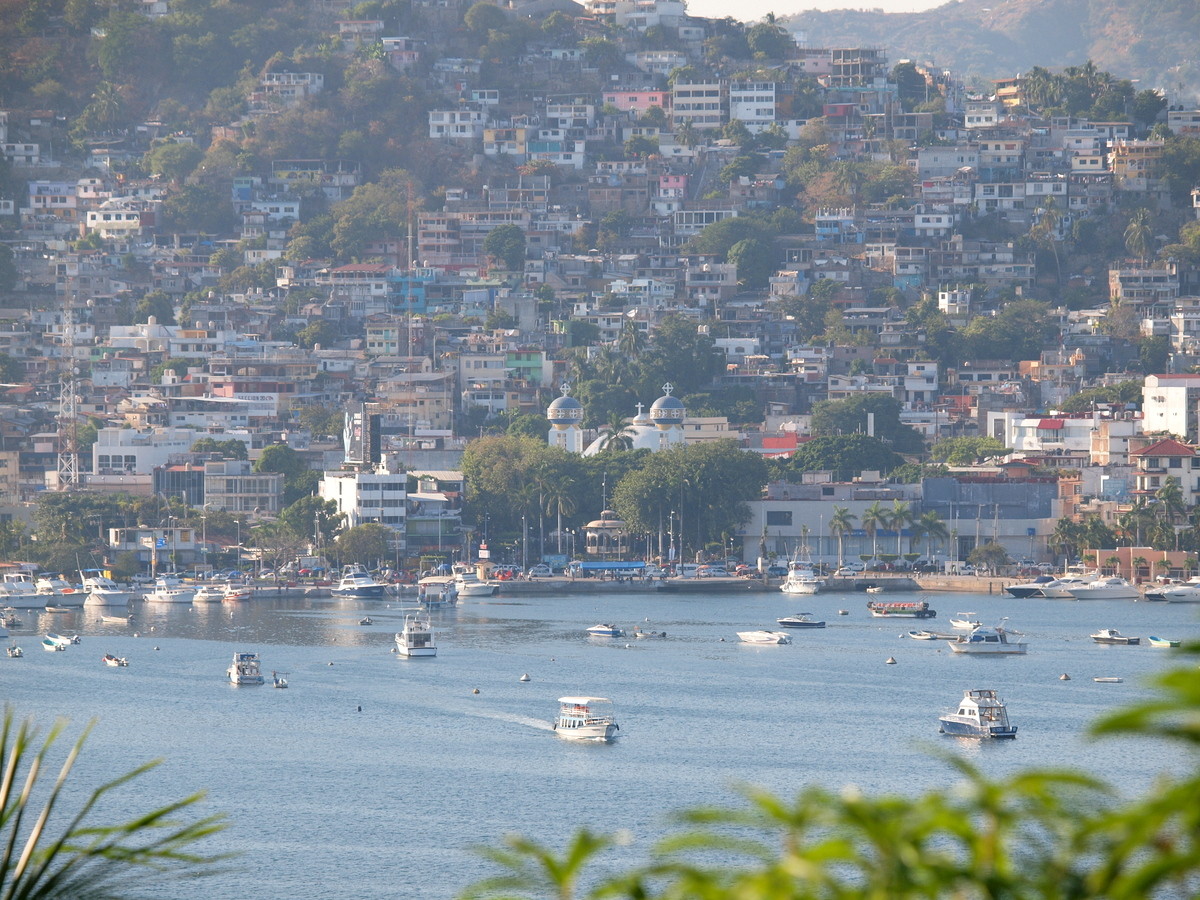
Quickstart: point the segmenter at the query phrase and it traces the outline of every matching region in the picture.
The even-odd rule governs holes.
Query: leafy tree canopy
[[[930,448],[930,457],[933,461],[955,466],[967,466],[988,458],[1002,455],[1008,451],[1001,442],[989,436],[979,437],[953,437],[940,440]]]
[[[859,434],[867,435],[868,429],[868,416],[873,416],[873,434],[882,440],[890,443],[897,452],[919,451],[923,445],[923,440],[918,432],[900,422],[900,404],[893,397],[882,395],[867,395],[834,401],[822,401],[815,404],[812,419],[812,430],[815,435],[823,436]]]
[[[193,443],[190,451],[198,453],[219,453],[223,459],[248,460],[248,453],[246,443],[238,439],[220,440],[209,437],[205,437]]]
[[[904,463],[904,459],[879,438],[861,434],[852,433],[817,437],[800,445],[789,460],[781,460],[775,463],[775,470],[781,479],[798,481],[802,473],[818,471],[832,471],[836,480],[849,481],[867,471],[877,471],[886,474]]]

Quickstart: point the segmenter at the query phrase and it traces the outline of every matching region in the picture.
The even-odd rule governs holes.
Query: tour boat
[[[145,593],[143,598],[145,602],[152,603],[190,604],[196,592],[193,588],[185,586],[176,575],[161,575],[155,580],[153,589]]]
[[[587,629],[587,633],[592,636],[613,637],[620,637],[624,635],[624,631],[620,628],[614,625],[605,623],[592,626]]]
[[[960,612],[949,618],[949,624],[954,628],[970,630],[978,627],[983,623],[975,617],[979,614],[972,612]]]
[[[947,643],[953,652],[963,654],[1026,654],[1028,645],[1022,642],[1009,640],[1010,633],[1000,624],[991,628],[983,626],[976,627],[967,635],[960,636],[956,639]]]
[[[113,667],[128,667],[128,660],[123,657],[117,657],[111,654],[105,654],[102,658],[102,660],[106,666]]]
[[[228,678],[234,685],[264,685],[264,678],[261,672],[259,657],[257,653],[249,652],[239,652],[234,654],[232,663],[227,671]]]
[[[1097,643],[1105,644],[1124,645],[1136,645],[1140,643],[1140,638],[1123,635],[1117,630],[1105,628],[1095,633],[1091,634],[1091,638]]]
[[[777,623],[782,626],[790,628],[824,628],[826,624],[824,620],[819,621],[814,620],[811,613],[799,613],[797,614],[777,619]]]
[[[926,618],[936,617],[936,611],[929,608],[928,603],[924,601],[867,601],[867,607],[873,617]]]
[[[939,732],[955,736],[987,738],[1015,738],[1018,728],[1010,724],[1005,704],[992,689],[965,690],[956,713],[950,713],[939,718]]]
[[[791,637],[785,632],[780,632],[765,630],[738,632],[737,635],[740,641],[749,644],[791,644]]]
[[[67,649],[66,645],[58,643],[49,637],[46,637],[41,641],[43,649],[49,652],[64,651]]]
[[[386,585],[375,580],[361,566],[351,566],[344,570],[338,584],[329,590],[334,597],[366,599],[383,599]]]
[[[434,629],[428,617],[418,614],[406,616],[402,631],[395,634],[396,651],[400,655],[406,657],[436,657],[437,650]]]
[[[1140,595],[1136,587],[1122,577],[1110,576],[1094,580],[1070,589],[1069,593],[1077,600],[1094,600],[1098,599],[1113,600],[1140,600]]]
[[[1160,648],[1171,648],[1178,647],[1182,644],[1180,640],[1173,640],[1160,638],[1152,635],[1148,637],[1148,642],[1150,646]]]
[[[86,594],[85,604],[107,606],[127,605],[131,597],[131,592],[122,587],[98,570],[84,570],[80,572],[82,585],[82,592]]]
[[[618,736],[619,726],[615,719],[612,701],[607,698],[582,696],[559,697],[559,713],[553,727],[557,735],[566,739],[578,740],[611,741]]]

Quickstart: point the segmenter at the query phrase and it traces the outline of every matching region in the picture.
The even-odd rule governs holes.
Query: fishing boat
[[[127,658],[117,656],[110,654],[105,654],[102,658],[103,663],[107,666],[112,667],[128,667],[129,664]]]
[[[264,678],[261,672],[260,659],[257,653],[249,652],[239,652],[234,654],[232,663],[227,671],[227,676],[234,685],[264,685]]]
[[[197,589],[191,601],[195,604],[218,603],[223,599],[225,591],[224,586],[215,583],[205,585]]]
[[[582,696],[559,697],[559,710],[557,718],[553,724],[554,731],[561,738],[574,740],[611,741],[618,737],[619,727],[615,719],[612,702],[609,698]]]
[[[1162,648],[1171,648],[1178,647],[1182,644],[1180,640],[1175,640],[1165,639],[1152,635],[1148,637],[1148,644],[1153,647]]]
[[[226,603],[232,603],[243,602],[252,599],[253,595],[253,589],[247,585],[237,585],[232,583],[228,583],[222,586],[221,602]]]
[[[9,658],[18,658],[23,657],[23,652],[22,648],[14,644],[6,648],[6,653]]]
[[[983,623],[975,617],[979,614],[972,612],[959,612],[949,618],[949,622],[952,627],[961,629],[970,630],[978,627]]]
[[[796,557],[788,563],[787,574],[779,589],[784,593],[806,595],[816,594],[825,585],[825,581],[817,575],[814,569],[807,546],[802,546],[798,552]]]
[[[650,631],[644,630],[639,627],[634,627],[633,634],[635,638],[647,639],[652,638],[661,638],[665,639],[668,634],[664,631]]]
[[[1002,623],[992,627],[978,626],[966,635],[961,635],[952,641],[948,641],[948,645],[953,652],[963,654],[1026,654],[1028,647],[1026,643],[1010,640],[1010,634],[1016,634],[1006,630]]]
[[[791,637],[785,632],[780,632],[765,630],[757,630],[753,631],[737,632],[737,636],[741,642],[751,644],[766,644],[779,645],[791,643]]]
[[[402,631],[395,634],[396,651],[399,655],[411,658],[436,656],[437,650],[434,630],[428,617],[420,614],[406,616]]]
[[[335,597],[365,599],[383,599],[385,592],[386,585],[377,581],[361,566],[348,566],[343,572],[338,584],[330,589],[330,593]]]
[[[880,594],[884,592],[884,587],[880,585],[871,585],[865,589],[867,593],[872,594]]]
[[[783,627],[792,628],[824,628],[826,624],[824,620],[816,621],[813,617],[811,613],[803,613],[803,612],[777,619],[777,623]]]
[[[592,626],[587,629],[587,633],[592,636],[607,637],[619,637],[623,636],[625,632],[620,628],[611,624],[604,623]]]
[[[939,733],[962,737],[985,738],[1015,738],[1018,728],[1010,724],[1005,704],[992,689],[966,690],[956,712],[939,717]]]
[[[41,642],[43,649],[49,652],[62,651],[66,650],[67,646],[59,643],[53,640],[49,637],[44,637]]]
[[[287,677],[288,673],[283,673],[272,671],[272,684],[274,688],[281,689],[285,689],[289,687]]]
[[[1140,638],[1123,635],[1116,629],[1104,628],[1091,635],[1092,640],[1099,644],[1122,645],[1136,645],[1140,643]]]
[[[912,618],[931,618],[936,617],[936,611],[929,608],[927,601],[867,601],[867,607],[873,617]]]

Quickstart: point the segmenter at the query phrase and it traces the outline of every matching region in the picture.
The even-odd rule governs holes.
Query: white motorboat
[[[1101,629],[1097,632],[1090,635],[1093,641],[1100,644],[1121,645],[1136,645],[1140,644],[1140,638],[1131,636],[1123,635],[1116,629],[1105,628]]]
[[[1140,595],[1136,587],[1125,579],[1117,576],[1108,576],[1095,579],[1085,584],[1069,589],[1069,593],[1077,600],[1140,600]]]
[[[344,569],[338,584],[330,589],[330,593],[335,597],[365,599],[384,599],[386,585],[377,581],[361,566],[351,566]]]
[[[559,697],[559,712],[553,726],[555,733],[562,738],[576,740],[610,741],[618,737],[619,727],[615,719],[612,701],[607,698],[582,696]]]
[[[132,624],[134,617],[133,613],[125,616],[100,615],[100,621],[106,624],[114,624],[127,625]]]
[[[1029,645],[1025,643],[1009,639],[1012,632],[1007,631],[1001,623],[994,627],[978,626],[968,634],[947,642],[953,652],[963,654],[1025,654]]]
[[[98,570],[85,570],[80,573],[82,590],[85,595],[85,605],[117,606],[128,604],[131,598],[131,592],[121,586]]]
[[[436,656],[437,650],[434,629],[429,618],[423,614],[406,615],[403,630],[395,634],[396,651],[399,655],[411,658]]]
[[[924,630],[912,630],[907,633],[908,638],[919,640],[928,641],[941,640],[957,640],[958,635],[951,633],[946,633]]]
[[[453,584],[457,595],[463,597],[495,596],[499,590],[498,584],[481,579],[473,566],[462,564],[456,564],[453,568]]]
[[[196,604],[217,603],[221,602],[225,593],[225,589],[223,585],[212,583],[203,586],[196,590],[192,598],[192,603]]]
[[[70,636],[62,635],[51,632],[45,636],[45,639],[63,647],[81,643],[81,639],[79,635]]]
[[[64,651],[67,649],[66,645],[60,644],[52,640],[47,636],[41,642],[43,649],[49,652]]]
[[[62,608],[75,607],[82,607],[87,597],[86,593],[72,585],[67,581],[55,574],[48,573],[39,577],[35,582],[35,593],[41,597],[45,606],[54,606]]]
[[[117,656],[110,654],[105,654],[102,658],[102,660],[106,666],[113,667],[128,667],[129,664],[127,658]]]
[[[665,639],[668,634],[664,631],[650,631],[644,630],[639,627],[635,627],[633,631],[634,638],[647,639],[655,638],[660,639]]]
[[[1094,576],[1086,576],[1067,574],[1059,577],[1054,580],[1043,585],[1040,592],[1040,596],[1049,599],[1074,599],[1071,590],[1088,584],[1093,580]]]
[[[227,676],[234,685],[264,685],[264,678],[261,671],[259,655],[253,652],[239,652],[234,654],[233,661],[227,671]]]
[[[4,572],[0,579],[0,604],[13,609],[40,609],[45,607],[45,597],[37,594],[34,579],[28,572],[22,571]]]
[[[146,603],[190,604],[196,592],[193,588],[184,585],[177,576],[169,575],[163,575],[156,579],[152,590],[145,593],[143,598]]]
[[[825,585],[825,581],[815,573],[807,546],[801,548],[796,558],[788,562],[787,575],[780,587],[781,591],[788,594],[810,595],[816,593]]]
[[[777,623],[783,627],[792,628],[824,628],[826,624],[824,620],[815,620],[811,613],[802,613],[797,614],[777,619]]]
[[[780,632],[765,630],[756,630],[754,631],[737,632],[738,637],[741,642],[751,644],[769,644],[778,645],[791,643],[791,636],[785,632]]]
[[[227,583],[221,586],[222,591],[221,602],[226,603],[234,603],[243,602],[252,599],[253,595],[253,588],[247,585],[243,585],[231,583]]]
[[[983,623],[975,617],[979,614],[972,612],[958,612],[948,620],[950,625],[954,628],[958,629],[971,630],[977,628]]]
[[[595,625],[588,628],[587,633],[592,636],[611,637],[620,637],[624,635],[624,630],[614,625],[605,623]]]
[[[966,690],[956,712],[941,716],[939,720],[939,732],[953,736],[987,738],[1015,738],[1018,728],[1010,724],[1005,704],[992,689]]]
[[[1168,602],[1177,603],[1200,603],[1200,584],[1187,583],[1175,586],[1162,591],[1162,599]]]

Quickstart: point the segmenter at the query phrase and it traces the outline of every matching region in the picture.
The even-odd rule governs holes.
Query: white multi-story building
[[[1146,376],[1143,388],[1143,429],[1146,434],[1167,433],[1188,440],[1197,434],[1197,407],[1200,402],[1200,374],[1162,374]]]
[[[191,429],[173,428],[154,428],[142,430],[112,427],[98,428],[97,438],[92,448],[93,464],[92,471],[98,474],[148,474],[156,467],[166,465],[170,456],[190,451],[191,446],[202,437],[208,436]]]
[[[370,523],[381,524],[397,532],[398,550],[403,554],[406,519],[407,477],[406,473],[392,473],[381,467],[373,471],[349,471],[325,472],[319,488],[320,499],[335,502],[338,512],[345,515],[348,528]]]
[[[776,84],[772,82],[736,82],[729,85],[729,118],[743,123],[751,133],[759,133],[774,123],[776,119]]]

